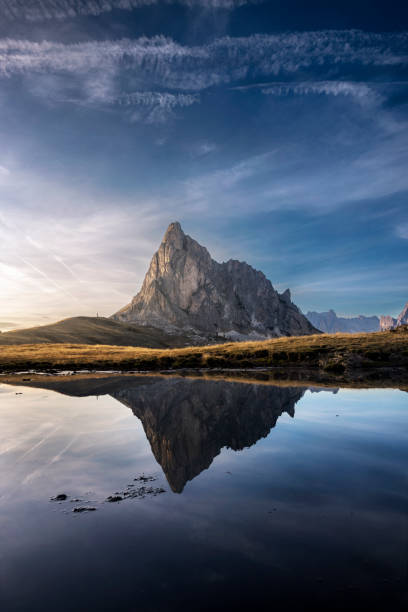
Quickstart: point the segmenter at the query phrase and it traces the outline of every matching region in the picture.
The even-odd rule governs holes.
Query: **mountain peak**
[[[177,221],[170,223],[164,235],[162,242],[165,243],[174,242],[178,242],[184,238],[185,234],[182,229],[181,224]]]
[[[403,325],[408,323],[408,302],[407,302],[399,315],[397,319],[397,326]]]
[[[399,328],[399,326],[408,324],[408,301],[397,318],[390,316],[381,316],[380,321],[380,328],[382,331]]]
[[[171,333],[191,332],[199,337],[199,341],[222,336],[233,340],[260,339],[285,335],[298,335],[314,333],[315,329],[291,301],[289,290],[280,295],[264,275],[247,264],[234,260],[224,263],[214,261],[206,248],[184,233],[179,222],[173,222],[168,227],[158,251],[154,255],[140,291],[129,304],[112,316],[119,321],[160,328]]]

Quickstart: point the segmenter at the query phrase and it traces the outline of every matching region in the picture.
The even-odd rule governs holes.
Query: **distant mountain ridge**
[[[350,333],[354,333],[384,331],[396,328],[400,326],[408,323],[408,301],[397,318],[387,315],[375,316],[377,315],[369,316],[359,315],[355,317],[338,317],[335,311],[331,309],[326,312],[307,311],[306,318],[318,329],[326,333],[335,333],[339,332]]]
[[[222,263],[214,261],[206,248],[184,233],[179,223],[175,222],[169,225],[158,251],[154,254],[141,289],[131,302],[112,316],[114,320],[127,323],[153,326],[169,333],[193,333],[207,341],[219,337],[236,340],[262,339],[287,335],[304,335],[318,332],[292,302],[289,289],[280,295],[261,271],[256,270],[246,263],[233,260]]]
[[[374,332],[380,330],[380,318],[377,316],[369,316],[359,315],[356,317],[338,317],[334,310],[332,309],[326,312],[319,312],[311,311],[307,312],[306,316],[311,323],[318,329],[326,333],[347,332],[345,333]]]

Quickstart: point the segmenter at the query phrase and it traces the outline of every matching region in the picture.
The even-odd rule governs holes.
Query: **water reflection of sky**
[[[268,436],[240,452],[223,448],[210,465],[186,485],[181,495],[172,492],[152,452],[142,425],[129,408],[109,396],[73,398],[45,390],[2,386],[0,390],[0,604],[3,610],[90,609],[126,610],[227,609],[244,605],[270,609],[272,591],[274,605],[305,602],[342,609],[351,596],[357,605],[386,602],[397,611],[402,604],[406,558],[406,518],[407,410],[406,393],[395,390],[341,390],[337,393],[307,391],[296,404],[294,419],[284,412]],[[166,494],[112,504],[102,503],[107,496],[122,489],[141,473],[157,475],[155,485],[165,487]],[[98,509],[91,514],[72,515],[72,503],[49,503],[50,496],[62,492],[91,501]]]

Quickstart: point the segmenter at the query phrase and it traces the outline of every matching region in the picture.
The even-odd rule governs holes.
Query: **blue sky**
[[[0,329],[43,323],[78,314],[111,314],[136,294],[152,256],[169,222],[179,219],[185,231],[207,246],[217,260],[242,259],[264,272],[279,291],[291,287],[294,301],[305,311],[335,309],[339,314],[397,314],[408,299],[408,58],[407,9],[399,3],[369,2],[248,2],[241,0],[0,0]]]

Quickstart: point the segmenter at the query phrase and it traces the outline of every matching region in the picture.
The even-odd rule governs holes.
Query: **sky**
[[[138,291],[151,258],[170,222],[179,220],[185,232],[204,244],[216,260],[241,259],[264,272],[279,292],[290,287],[293,301],[304,311],[334,309],[339,315],[399,314],[408,297],[408,6],[401,2],[350,1],[146,0],[0,0],[0,330],[43,324],[74,315],[108,316],[127,303]]]

